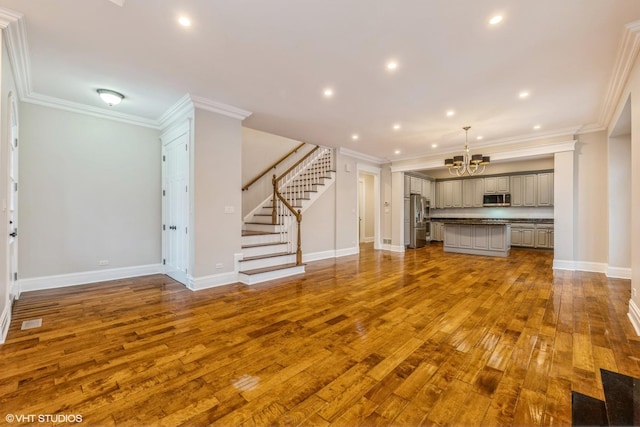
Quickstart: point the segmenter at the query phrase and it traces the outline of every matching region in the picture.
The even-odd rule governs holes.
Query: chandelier
[[[463,176],[465,173],[469,175],[481,174],[484,172],[486,164],[490,163],[490,157],[477,154],[470,156],[468,144],[468,130],[472,127],[466,126],[461,129],[465,130],[465,142],[463,155],[454,156],[453,158],[445,159],[445,166],[448,167],[450,175]]]

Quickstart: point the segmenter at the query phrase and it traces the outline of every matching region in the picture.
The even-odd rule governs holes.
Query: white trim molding
[[[630,74],[636,59],[640,50],[640,20],[626,24],[618,50],[613,71],[599,118],[599,124],[605,127],[610,123]]]
[[[631,268],[608,266],[606,273],[607,277],[612,278],[627,279],[631,280],[632,271]]]
[[[212,112],[240,120],[244,120],[252,114],[251,112],[229,105],[194,95],[189,95],[195,107]]]
[[[554,259],[553,262],[553,267],[551,268],[558,270],[563,270],[574,271],[576,270],[575,266],[575,262],[571,260],[560,260]]]
[[[389,160],[370,155],[362,153],[357,151],[342,147],[340,147],[337,149],[340,154],[371,163],[379,166],[383,164],[389,163]]]
[[[60,288],[85,284],[135,277],[157,274],[162,274],[162,264],[145,265],[101,270],[56,275],[23,279],[19,279],[19,287],[22,292]]]
[[[234,271],[235,272],[229,272],[206,276],[198,277],[188,276],[188,283],[187,288],[193,291],[196,291],[232,284],[239,282],[238,277],[238,273]]]
[[[633,300],[629,300],[629,309],[628,316],[635,331],[638,336],[640,336],[640,309]]]
[[[9,300],[5,303],[3,312],[0,315],[0,344],[3,344],[5,342],[9,329],[11,321],[12,303],[13,301]]]
[[[587,272],[593,272],[606,274],[609,266],[605,263],[592,262],[580,261],[575,261],[574,264],[575,270]]]

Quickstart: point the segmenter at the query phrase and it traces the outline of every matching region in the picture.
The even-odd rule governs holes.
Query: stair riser
[[[291,276],[301,274],[305,272],[304,266],[297,266],[286,269],[270,272],[251,275],[240,273],[238,278],[240,282],[249,285],[260,283],[267,281]]]
[[[245,224],[245,230],[249,231],[253,231],[270,232],[278,233],[282,232],[286,230],[284,226],[277,225],[263,224],[257,224],[253,223],[251,224]]]
[[[241,243],[243,246],[248,245],[279,242],[281,241],[281,234],[269,234],[267,235],[262,235],[242,236]]]
[[[287,243],[283,243],[278,245],[258,246],[260,247],[244,248],[242,249],[242,253],[244,257],[252,257],[257,256],[266,255],[283,252],[287,250]]]
[[[287,264],[296,262],[295,255],[281,255],[283,256],[271,257],[262,259],[250,260],[249,261],[241,260],[239,264],[240,272],[244,271]]]

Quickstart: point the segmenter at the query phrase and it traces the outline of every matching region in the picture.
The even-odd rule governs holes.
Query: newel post
[[[301,210],[298,210],[297,213],[296,217],[297,223],[297,240],[296,261],[296,265],[302,265],[302,260],[301,239],[301,225],[302,217]]]

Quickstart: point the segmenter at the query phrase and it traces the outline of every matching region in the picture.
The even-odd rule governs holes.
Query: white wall
[[[161,171],[159,131],[32,104],[22,103],[20,118],[20,206],[19,269],[21,279],[125,267],[159,264],[161,257]],[[99,260],[109,260],[109,266],[99,266]]]
[[[364,200],[363,219],[365,223],[363,240],[367,242],[372,242],[374,238],[374,211],[376,207],[374,203],[374,176],[366,173],[359,174],[364,181],[364,187],[365,193]]]
[[[192,233],[194,245],[190,276],[196,280],[212,276],[226,276],[232,280],[235,271],[234,256],[240,253],[241,245],[242,215],[241,176],[241,161],[242,133],[240,120],[204,110],[196,108],[194,122],[193,164],[192,169],[194,180],[192,191],[193,203],[193,228]],[[225,208],[230,208],[233,213],[225,213]],[[230,282],[222,277],[221,282]]]

